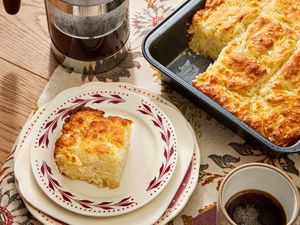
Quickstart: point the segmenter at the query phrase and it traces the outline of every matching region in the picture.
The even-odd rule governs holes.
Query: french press
[[[127,55],[128,46],[127,42],[129,35],[129,0],[45,0],[45,5],[49,31],[52,42],[51,47],[55,57],[61,64],[68,68],[80,73],[84,73],[88,69],[89,72],[99,73],[107,71],[119,64]],[[10,14],[16,14],[20,7],[20,0],[3,0],[6,11]]]

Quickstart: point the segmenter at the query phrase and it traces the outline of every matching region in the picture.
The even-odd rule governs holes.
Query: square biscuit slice
[[[259,16],[248,28],[246,32],[237,39],[237,47],[236,49],[242,52],[248,57],[256,60],[258,64],[264,66],[267,70],[268,74],[272,75],[273,74],[280,69],[282,65],[283,65],[296,49],[298,40],[297,32],[293,29],[285,24],[271,17],[265,16]]]
[[[272,142],[282,146],[289,146],[300,140],[300,41],[297,49],[289,59],[283,66],[270,80],[260,91],[259,96],[253,107],[253,112],[257,114],[257,118],[253,117],[249,122],[251,126],[258,130],[263,134],[269,138]]]
[[[266,15],[276,19],[283,23],[287,24],[288,25],[294,29],[298,34],[299,37],[300,33],[300,0],[271,0],[267,3],[266,7],[263,8],[262,15]]]
[[[223,48],[232,40],[237,37],[245,31],[250,23],[258,16],[261,10],[261,6],[264,1],[262,0],[249,0],[245,1],[231,0],[207,0],[203,9],[198,10],[192,18],[192,23],[188,31],[191,35],[191,38],[189,42],[189,47],[195,52],[213,59],[217,59],[218,56]]]
[[[111,189],[119,187],[119,183],[121,178],[127,157],[130,142],[131,128],[132,121],[115,116],[104,117],[104,112],[100,110],[89,108],[80,108],[73,111],[63,125],[62,133],[56,142],[54,152],[54,158],[60,172],[65,175],[71,178],[89,182],[95,184],[99,187],[107,187]]]

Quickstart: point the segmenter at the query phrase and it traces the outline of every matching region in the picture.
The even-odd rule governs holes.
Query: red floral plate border
[[[198,147],[196,145],[195,149],[199,151],[195,151],[194,159],[193,159],[195,163],[193,168],[192,177],[187,184],[183,181],[182,180],[181,189],[176,192],[171,191],[173,196],[175,196],[175,192],[177,197],[179,198],[175,197],[174,198],[172,202],[169,206],[169,208],[162,217],[158,221],[158,223],[166,223],[177,215],[183,208],[191,195],[197,184],[197,180],[200,163],[200,151]],[[110,82],[109,86],[112,88],[114,87],[125,88],[128,90],[134,91],[134,92],[142,95],[152,99],[157,104],[164,109],[163,105],[171,106],[172,107],[176,109],[172,104],[164,99],[160,96],[142,88],[137,87],[130,84],[124,83],[113,83],[114,85],[113,86]],[[27,169],[31,170],[29,166],[25,166],[25,168],[21,166],[20,169],[15,168],[16,174],[16,180],[18,180],[23,187],[18,187],[22,189],[21,193],[24,192],[25,197],[23,198],[28,199],[29,202],[33,201],[34,204],[37,204],[37,202],[35,202],[34,198],[29,197],[28,194],[26,187],[30,187],[33,191],[34,192],[39,192],[38,187],[36,184],[32,186],[31,186],[25,182],[33,182],[33,176],[31,179],[30,176],[26,171]],[[20,143],[24,144],[25,138],[28,139],[28,135],[30,135],[30,131],[36,122],[36,117],[37,119],[40,115],[42,111],[43,112],[45,107],[44,106],[39,109],[40,113],[36,113],[32,119],[31,120],[30,126],[29,128],[29,123],[25,126],[22,132],[24,131],[24,138],[20,138],[18,142],[18,144]],[[16,154],[20,153],[18,152],[23,152],[21,157],[17,157],[16,162],[19,162],[14,164],[18,167],[20,166],[17,165],[21,164],[26,161],[26,150],[27,147],[31,145],[26,144],[26,146],[22,147],[26,149],[18,149],[16,149]],[[29,205],[29,210],[33,210],[33,214],[37,219],[41,219],[42,222],[46,224],[55,224],[55,221],[50,222],[44,218],[49,218],[51,221],[51,217],[47,217],[47,214],[43,214],[45,215],[45,217],[41,217],[38,213],[38,211],[33,208]],[[182,149],[180,153],[184,155],[185,160],[186,159],[190,157],[186,153],[190,151],[187,149]],[[182,164],[184,162],[180,162],[184,168],[182,169],[187,172],[188,167],[186,167],[187,163]],[[25,170],[26,181],[23,178],[23,173],[21,168],[24,168]],[[191,137],[193,132],[192,128],[188,125],[189,129],[191,132]],[[183,173],[180,178],[186,180],[188,176],[183,177]],[[99,86],[105,85],[103,84],[107,85],[109,84],[105,83],[98,84],[98,81],[97,84]],[[168,202],[171,202],[171,198],[170,200],[165,199],[167,203]],[[28,155],[28,159],[30,162],[30,155]],[[40,206],[43,211],[44,209],[42,206],[38,204]],[[176,185],[176,190],[179,186]],[[168,112],[172,114],[171,115],[175,113]],[[29,154],[30,152],[30,146],[29,148]],[[28,192],[32,194],[32,191]],[[39,200],[43,201],[40,198]],[[195,141],[195,137],[194,135],[194,139]],[[148,204],[151,205],[152,203]],[[197,144],[196,141],[195,144]],[[26,130],[26,135],[25,133]],[[166,208],[167,210],[167,205]]]
[[[62,98],[58,98],[54,99],[46,110],[43,117],[39,118],[37,131],[34,135],[31,152],[32,170],[37,182],[46,195],[58,204],[69,210],[80,214],[92,216],[109,216],[120,215],[129,212],[138,208],[150,201],[161,192],[171,178],[175,169],[177,158],[177,143],[175,131],[171,122],[165,114],[154,104],[150,101],[140,96],[127,91],[118,89],[114,90],[108,89],[101,91],[92,86],[85,86],[85,88],[70,89],[70,92]],[[108,109],[112,112],[128,111],[133,115],[142,120],[152,132],[158,145],[158,150],[155,148],[151,148],[151,152],[156,150],[155,161],[151,162],[151,171],[146,171],[148,174],[147,179],[138,186],[126,193],[121,189],[116,192],[111,194],[111,198],[90,197],[76,191],[65,184],[66,178],[58,172],[52,155],[55,141],[59,135],[64,119],[68,117],[69,111],[77,107],[82,107],[87,106],[94,108]],[[136,171],[143,171],[140,167]]]
[[[187,172],[182,182],[171,203],[168,208],[158,221],[153,224],[155,225],[165,224],[170,221],[182,210],[196,186],[198,178],[199,169],[200,163],[200,156],[199,149],[195,148],[192,160],[189,167]],[[32,215],[41,222],[46,225],[65,225],[65,223],[59,221],[44,213],[25,202],[26,206]]]

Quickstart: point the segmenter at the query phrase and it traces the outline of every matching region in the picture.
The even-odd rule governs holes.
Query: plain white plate
[[[171,120],[175,122],[174,124],[175,128],[179,129],[180,133],[178,140],[179,150],[179,155],[178,164],[174,175],[166,189],[162,191],[160,195],[148,204],[141,208],[127,215],[125,215],[99,219],[80,215],[70,212],[58,206],[48,199],[39,188],[34,181],[29,164],[30,159],[28,148],[30,145],[30,140],[25,140],[24,144],[18,152],[16,159],[15,168],[16,178],[19,184],[20,191],[25,200],[41,211],[55,218],[62,220],[67,223],[72,224],[108,224],[106,223],[113,224],[128,223],[132,224],[133,220],[135,224],[151,224],[158,220],[168,207],[182,181],[187,170],[193,154],[193,138],[187,127],[184,117],[176,111],[169,107],[165,107],[169,112],[168,114]],[[97,88],[103,88],[103,86],[107,86],[107,84],[102,84],[96,83]]]

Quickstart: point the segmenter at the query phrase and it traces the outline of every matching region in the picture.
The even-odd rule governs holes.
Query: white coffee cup
[[[277,199],[285,212],[287,221],[287,225],[296,225],[299,212],[299,193],[297,188],[289,176],[279,169],[264,163],[249,163],[236,168],[226,175],[221,184],[218,195],[218,208],[217,225],[236,225],[236,223],[231,219],[226,211],[225,206],[228,200],[233,196],[243,191],[250,190],[257,190],[265,192]]]

